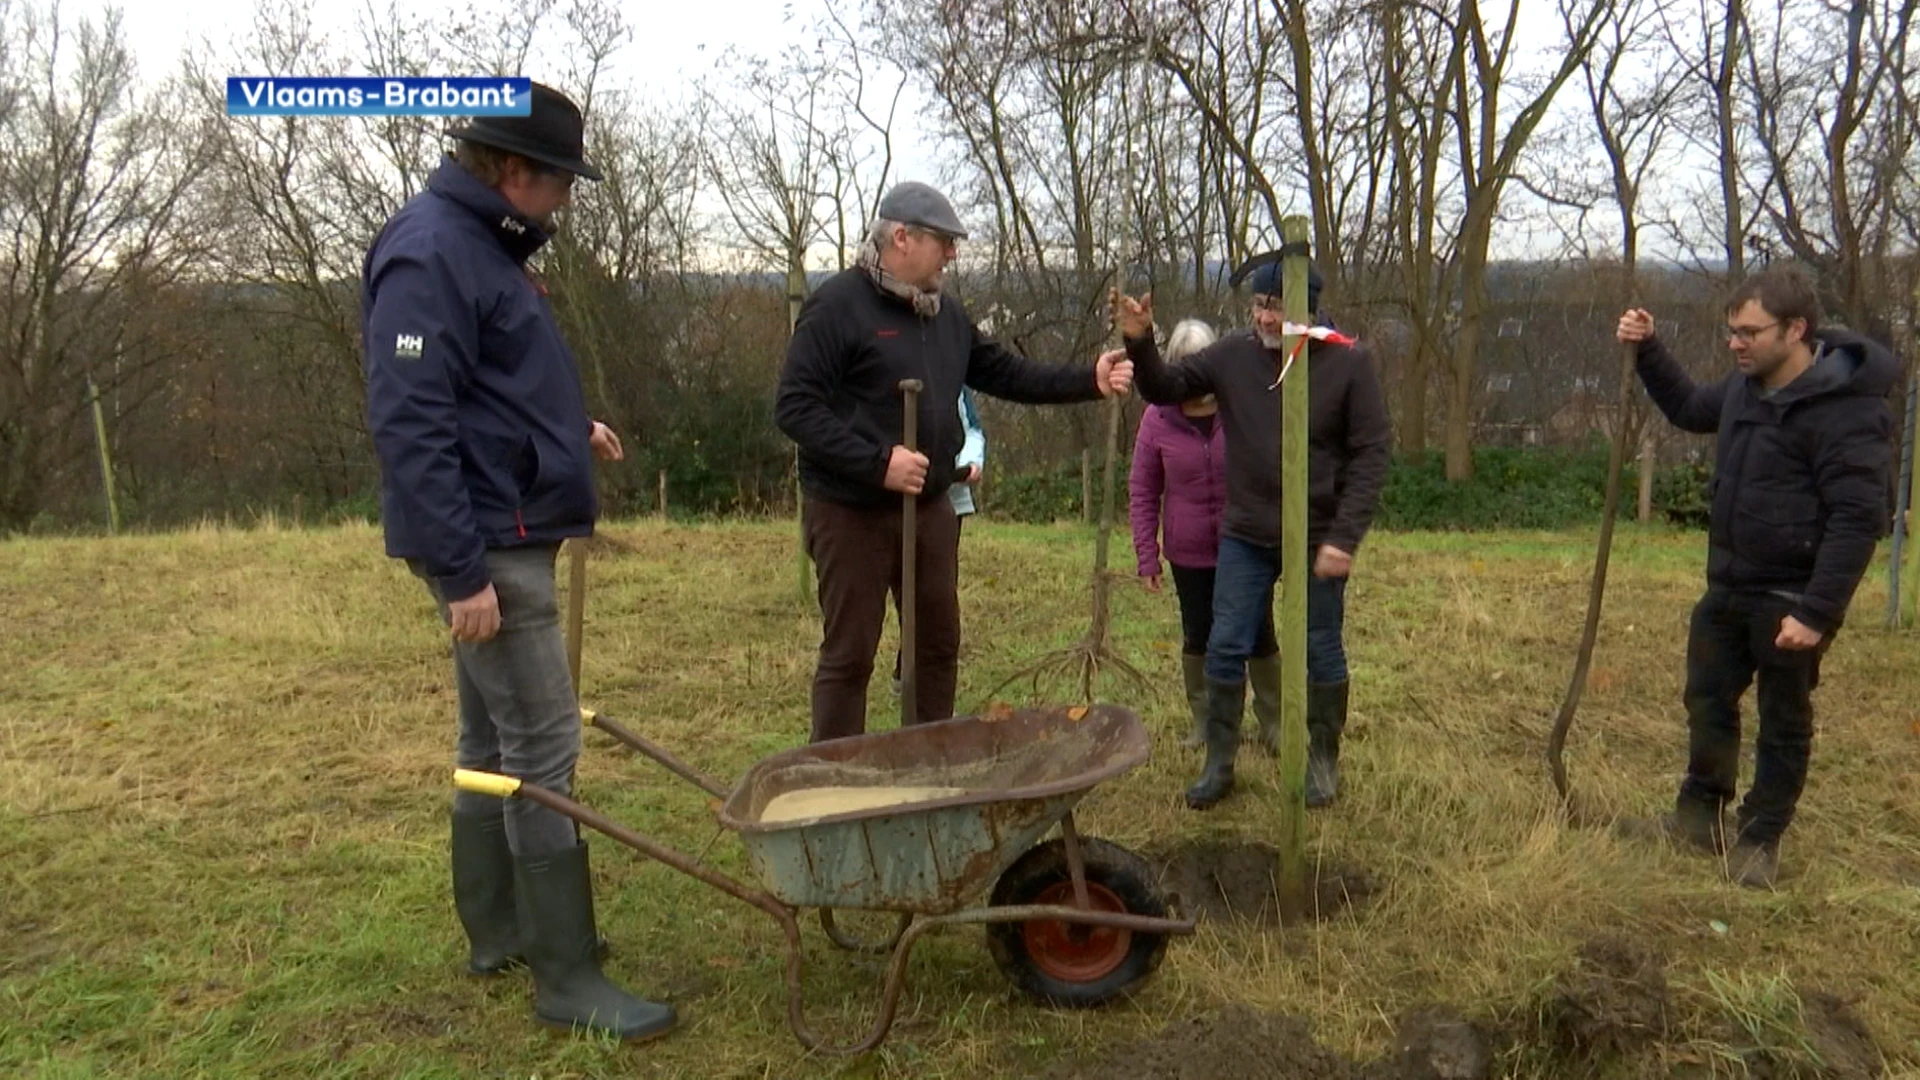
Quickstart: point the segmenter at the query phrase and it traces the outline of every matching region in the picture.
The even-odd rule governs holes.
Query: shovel
[[[902,493],[902,561],[900,608],[901,634],[901,726],[908,727],[916,724],[916,556],[917,494]],[[918,398],[924,384],[918,379],[904,379],[897,385],[903,396],[903,445],[911,452],[917,452],[918,416]]]

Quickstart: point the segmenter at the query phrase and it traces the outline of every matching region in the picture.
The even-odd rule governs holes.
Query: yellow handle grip
[[[456,769],[454,773],[454,785],[461,790],[473,793],[508,798],[518,793],[522,783],[519,779],[494,773],[476,770]]]
[[[594,725],[597,718],[597,713],[593,710],[582,707],[580,713],[583,727],[590,727]]]

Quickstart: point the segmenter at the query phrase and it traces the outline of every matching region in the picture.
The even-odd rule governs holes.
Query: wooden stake
[[[1288,334],[1283,339],[1281,474],[1282,495],[1279,561],[1281,577],[1281,605],[1279,627],[1281,666],[1281,742],[1280,753],[1281,823],[1279,846],[1278,896],[1283,914],[1296,917],[1306,912],[1308,869],[1306,856],[1307,688],[1306,662],[1308,566],[1307,516],[1309,417],[1309,340],[1302,335]],[[1281,223],[1286,254],[1281,268],[1285,321],[1300,328],[1310,325],[1312,315],[1307,300],[1310,223],[1305,216],[1290,216]]]

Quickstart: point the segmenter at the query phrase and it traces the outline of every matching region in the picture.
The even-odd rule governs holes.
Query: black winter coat
[[[1769,397],[1761,397],[1761,383],[1737,372],[1707,386],[1695,385],[1656,338],[1639,344],[1636,368],[1654,403],[1678,428],[1699,433],[1717,432],[1715,469],[1711,485],[1710,545],[1707,574],[1710,585],[1741,591],[1768,591],[1795,595],[1794,619],[1824,634],[1838,628],[1879,539],[1887,530],[1893,417],[1885,400],[1899,372],[1895,358],[1879,344],[1848,331],[1816,330],[1817,357],[1813,367]]]
[[[892,447],[903,443],[902,380],[912,378],[924,383],[918,399],[918,450],[932,462],[920,499],[943,498],[955,475],[953,464],[965,440],[957,407],[962,383],[988,395],[1023,403],[1064,403],[1099,399],[1092,365],[1042,364],[1021,357],[979,331],[955,296],[943,294],[938,315],[920,318],[906,301],[881,291],[864,271],[854,267],[830,278],[804,303],[796,323],[776,392],[775,423],[798,445],[800,480],[805,494],[834,503],[865,507],[897,505],[900,497],[883,487]]]

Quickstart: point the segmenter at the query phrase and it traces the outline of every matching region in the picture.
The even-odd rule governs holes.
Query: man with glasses
[[[777,424],[799,447],[803,537],[817,571],[823,631],[811,697],[811,735],[814,742],[864,733],[868,685],[890,594],[902,588],[903,496],[913,496],[916,526],[916,691],[911,714],[918,723],[952,717],[961,631],[957,587],[957,518],[947,489],[967,471],[954,464],[964,442],[959,404],[961,387],[1027,404],[1079,402],[1129,391],[1132,364],[1103,357],[1093,366],[1036,364],[1004,348],[977,327],[957,298],[944,291],[945,273],[966,233],[946,196],[926,184],[907,181],[885,193],[854,265],[822,284],[801,309],[779,380],[775,410]],[[919,380],[917,448],[905,448],[901,381]]]
[[[1745,887],[1771,888],[1778,875],[1778,846],[1806,782],[1813,729],[1811,693],[1818,684],[1820,665],[1887,523],[1892,416],[1885,399],[1897,376],[1897,362],[1884,347],[1859,335],[1821,326],[1817,293],[1805,275],[1781,268],[1754,275],[1735,290],[1726,305],[1727,341],[1737,370],[1705,386],[1690,380],[1657,337],[1652,315],[1631,309],[1620,318],[1616,337],[1637,347],[1637,371],[1652,400],[1677,428],[1716,435],[1706,592],[1690,616],[1684,700],[1689,722],[1689,759],[1672,813],[1655,819],[1624,819],[1623,832],[1667,839],[1687,849],[1725,857],[1728,874]],[[1740,757],[1740,698],[1756,679],[1759,720],[1753,775],[1728,846],[1722,810],[1734,797]]]
[[[424,580],[451,631],[459,726],[455,761],[463,768],[500,772],[567,795],[581,744],[581,719],[558,620],[553,567],[562,540],[592,535],[598,511],[592,461],[622,458],[618,436],[588,415],[579,374],[549,303],[525,263],[547,241],[577,177],[602,178],[583,156],[583,119],[577,107],[556,90],[534,83],[530,116],[478,118],[452,131],[454,151],[384,227],[364,259],[362,309],[369,424],[382,468],[382,518],[388,555],[402,559]],[[469,972],[488,976],[525,964],[535,984],[535,1017],[542,1023],[638,1040],[664,1034],[677,1022],[673,1008],[627,994],[601,973],[586,848],[570,818],[532,802],[459,792],[450,810],[454,905],[470,942]]]
[[[1204,771],[1184,795],[1190,808],[1206,810],[1228,796],[1233,786],[1250,658],[1263,619],[1271,609],[1279,561],[1281,502],[1281,383],[1289,369],[1281,297],[1281,252],[1270,252],[1250,259],[1232,275],[1234,285],[1251,276],[1251,330],[1228,335],[1177,364],[1164,363],[1154,339],[1151,299],[1112,294],[1113,315],[1147,401],[1169,405],[1213,393],[1224,425],[1227,449],[1227,501],[1216,565],[1212,625],[1205,663],[1207,703]],[[1308,805],[1323,808],[1337,796],[1339,747],[1348,712],[1348,671],[1343,639],[1346,580],[1377,506],[1390,458],[1391,430],[1383,394],[1371,359],[1356,343],[1323,325],[1307,328],[1309,377],[1308,590]],[[1318,322],[1321,275],[1311,266],[1306,300],[1310,318]]]

